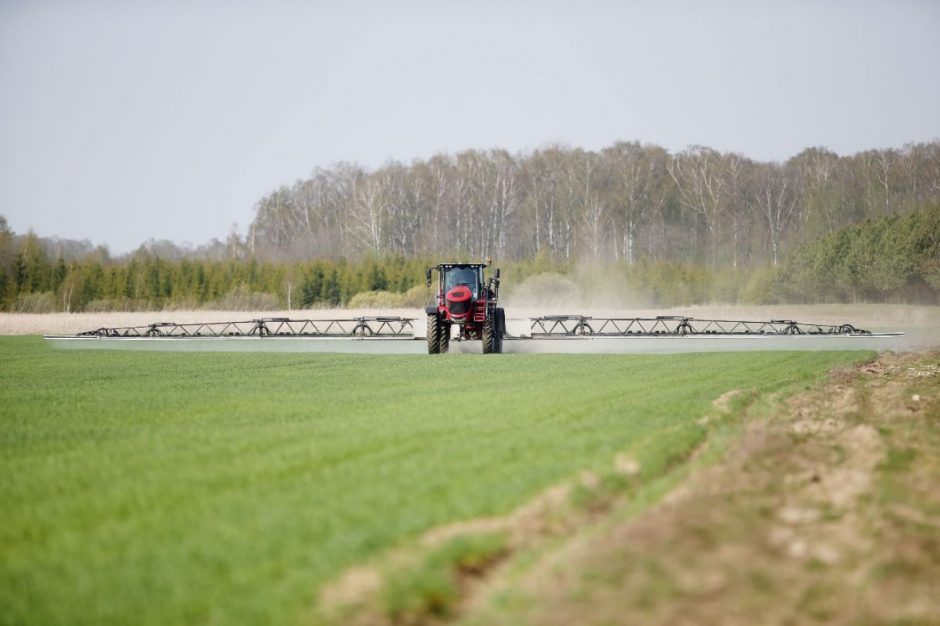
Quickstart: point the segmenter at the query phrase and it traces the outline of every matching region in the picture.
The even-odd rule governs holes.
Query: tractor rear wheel
[[[482,329],[482,334],[483,354],[490,354],[495,352],[496,342],[496,333],[494,327],[494,319],[492,316],[484,322]]]
[[[441,352],[441,322],[439,313],[428,314],[427,321],[427,336],[428,354],[437,354]]]
[[[494,316],[494,348],[493,352],[498,353],[503,353],[503,340],[505,333],[505,313],[503,308],[496,308]]]
[[[451,324],[441,320],[438,325],[439,329],[439,353],[448,353],[451,333]]]

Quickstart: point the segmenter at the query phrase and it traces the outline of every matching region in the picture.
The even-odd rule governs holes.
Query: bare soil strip
[[[556,624],[833,624],[940,623],[940,353],[925,355],[885,355],[858,370],[836,372],[828,384],[794,397],[776,407],[769,419],[753,420],[726,459],[699,472],[656,507],[632,521],[607,523],[602,529],[575,539],[537,564],[512,589],[493,591],[466,620],[471,623]]]
[[[349,609],[331,615],[344,623],[367,624],[607,625],[616,624],[940,624],[940,352],[925,354],[884,355],[864,366],[834,372],[828,383],[784,400],[766,398],[719,462],[698,469],[657,504],[637,516],[629,493],[587,508],[572,506],[572,490],[597,487],[595,477],[583,475],[577,483],[556,489],[506,519],[484,520],[438,530],[383,564],[354,571],[323,592],[323,606]],[[458,570],[460,600],[421,611],[388,613],[380,597],[384,579],[410,568],[430,547],[466,533],[506,533],[506,545],[480,568]],[[725,394],[705,421],[713,424],[729,412],[737,394]],[[628,477],[637,470],[627,458],[615,460],[614,465]]]

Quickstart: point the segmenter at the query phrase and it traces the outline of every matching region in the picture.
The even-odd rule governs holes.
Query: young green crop
[[[712,399],[733,388],[769,390],[818,377],[834,364],[858,358],[858,353],[807,352],[646,356],[600,355],[472,355],[412,356],[54,351],[35,338],[2,338],[0,350],[0,623],[89,624],[291,623],[310,613],[319,586],[345,569],[438,525],[473,517],[505,513],[542,490],[587,468],[607,466],[618,451],[627,451],[649,468],[692,447],[704,434],[695,420],[707,412]]]

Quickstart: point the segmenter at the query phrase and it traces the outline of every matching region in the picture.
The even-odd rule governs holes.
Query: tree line
[[[778,299],[797,302],[838,301],[907,301],[936,302],[940,289],[940,203],[927,209],[902,216],[892,216],[869,220],[836,231],[815,241],[805,243],[789,257],[774,281]]]
[[[659,146],[620,142],[596,152],[554,146],[515,156],[503,150],[469,151],[406,163],[392,162],[372,172],[349,162],[316,169],[309,177],[280,188],[259,200],[243,245],[248,256],[278,260],[317,258],[333,259],[391,255],[438,258],[458,256],[530,259],[542,253],[566,263],[578,260],[667,261],[735,269],[777,265],[800,245],[866,219],[908,213],[940,199],[940,142],[912,143],[901,149],[871,150],[844,157],[821,148],[809,148],[783,163],[756,161],[735,153],[724,153],[705,147],[695,147],[673,154]]]
[[[709,302],[844,301],[937,301],[940,224],[940,141],[841,157],[822,149],[808,149],[784,163],[759,163],[735,154],[694,147],[674,155],[657,147],[623,142],[597,152],[554,147],[514,156],[502,151],[470,151],[402,165],[396,162],[371,172],[347,163],[314,171],[312,176],[262,198],[246,237],[236,232],[197,248],[150,240],[128,255],[113,259],[104,246],[12,232],[0,215],[0,309],[10,311],[150,310],[172,308],[266,309],[356,305],[420,306],[430,297],[423,285],[423,269],[442,260],[496,258],[509,291],[536,274],[569,275],[586,284],[595,275],[615,278],[636,304],[669,306]]]
[[[270,262],[253,258],[220,260],[193,258],[164,259],[143,249],[121,259],[111,259],[103,249],[96,249],[80,257],[69,260],[49,255],[42,239],[31,233],[18,238],[6,228],[0,231],[0,310],[25,312],[190,309],[210,307],[237,310],[292,309],[347,305],[358,293],[378,291],[401,293],[422,284],[426,260],[398,258],[364,259],[352,263],[342,260],[316,260],[304,262]],[[423,290],[412,298],[422,307],[425,295]]]
[[[682,262],[641,259],[632,264],[620,261],[562,262],[544,252],[531,259],[500,262],[505,292],[518,307],[559,304],[591,306],[602,300],[606,306],[678,306],[711,302],[761,304],[781,302],[883,301],[936,303],[940,297],[940,203],[919,211],[866,220],[802,245],[779,265],[735,270]],[[364,258],[357,260],[264,261],[256,259],[163,258],[145,247],[122,259],[111,259],[101,247],[71,259],[49,254],[50,243],[32,233],[18,237],[7,229],[0,215],[0,310],[30,312],[190,309],[265,310],[346,306],[359,307],[420,307],[429,302],[433,293],[424,286],[424,270],[440,259],[394,256]]]

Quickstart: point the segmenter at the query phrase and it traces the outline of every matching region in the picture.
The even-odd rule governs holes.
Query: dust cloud
[[[568,276],[555,273],[542,273],[531,276],[518,285],[502,294],[501,301],[508,312],[514,309],[564,311],[572,313],[578,313],[585,310],[623,310],[650,307],[650,302],[629,289],[626,275],[618,268],[601,268],[587,264],[580,264]]]

